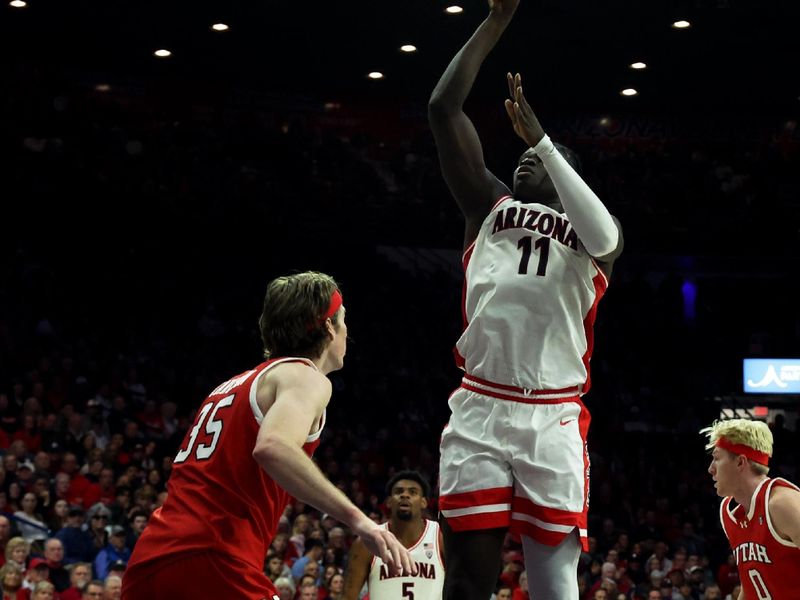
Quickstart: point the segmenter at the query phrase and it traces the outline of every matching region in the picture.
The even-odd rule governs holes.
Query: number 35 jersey
[[[529,390],[553,391],[553,397],[573,396],[587,392],[590,386],[589,362],[593,347],[593,328],[598,303],[607,288],[608,279],[580,242],[566,215],[541,204],[522,203],[507,195],[498,201],[482,224],[477,238],[463,255],[465,278],[462,302],[464,329],[455,350],[457,364],[473,377]]]
[[[175,458],[173,470],[168,483],[168,497],[163,506],[155,511],[136,546],[131,563],[140,563],[177,554],[204,550],[219,552],[261,571],[266,555],[289,496],[260,466],[252,456],[258,431],[263,417],[256,401],[257,381],[272,368],[284,362],[303,362],[316,369],[312,362],[303,358],[279,358],[270,360],[223,383],[213,390],[200,407],[193,426],[188,432]],[[310,456],[319,444],[319,436],[324,425],[324,415],[318,431],[308,438],[303,449]]]

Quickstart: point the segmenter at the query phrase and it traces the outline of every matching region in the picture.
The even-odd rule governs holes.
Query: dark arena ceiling
[[[14,85],[14,74],[32,70],[61,84],[104,85],[212,96],[234,90],[335,101],[424,103],[447,62],[489,11],[486,1],[401,0],[285,2],[240,0],[28,0],[25,8],[14,8],[5,0],[0,10],[0,32],[7,85]],[[658,0],[522,0],[514,20],[485,65],[473,92],[478,96],[501,98],[505,90],[504,72],[509,70],[522,72],[528,96],[537,105],[572,111],[620,110],[645,113],[746,112],[795,115],[800,104],[800,36],[797,27],[800,3],[793,0],[696,0],[681,2]],[[670,25],[681,18],[691,22],[689,29],[676,29]],[[166,59],[155,58],[153,52],[163,47],[173,53]],[[648,64],[644,71],[634,71],[628,66],[638,60]],[[639,95],[625,98],[619,91],[632,86]],[[457,3],[464,11],[449,15],[444,9]],[[385,78],[371,81],[366,74],[380,70]],[[415,44],[417,52],[400,52],[402,44]],[[212,31],[214,23],[228,24],[227,32]]]

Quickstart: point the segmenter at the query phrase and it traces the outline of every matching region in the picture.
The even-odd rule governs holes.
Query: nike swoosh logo
[[[570,423],[574,421],[575,419],[563,419],[559,422],[561,426],[565,426]]]

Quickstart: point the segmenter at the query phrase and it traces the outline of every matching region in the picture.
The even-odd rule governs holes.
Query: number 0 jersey
[[[607,288],[607,278],[581,244],[566,215],[541,204],[522,203],[507,195],[497,202],[482,224],[476,240],[464,253],[465,280],[462,305],[465,329],[456,346],[456,360],[479,387],[481,379],[528,390],[548,390],[552,398],[573,396],[587,392],[590,386],[589,363],[593,347],[593,327],[598,303]]]
[[[312,362],[304,358],[280,358],[270,360],[219,385],[200,406],[193,428],[189,430],[177,455],[168,485],[168,497],[164,505],[154,512],[133,553],[131,565],[168,557],[176,554],[205,550],[215,551],[242,562],[261,573],[266,555],[289,496],[261,467],[252,456],[258,431],[263,417],[256,401],[257,381],[273,367],[284,362],[303,362],[316,369]],[[308,438],[303,448],[309,457],[317,447],[324,422],[324,415],[318,431]]]
[[[425,519],[425,527],[419,540],[408,549],[412,559],[417,564],[418,572],[416,576],[392,576],[383,560],[373,556],[368,578],[369,600],[441,600],[444,578],[444,568],[439,541],[439,523]],[[388,522],[381,525],[383,529],[388,529]]]
[[[769,511],[770,493],[774,487],[787,487],[797,490],[797,486],[781,478],[767,478],[756,489],[751,500],[749,512],[745,513],[743,505],[731,508],[731,497],[723,498],[720,508],[720,519],[734,555],[745,597],[749,600],[800,600],[800,587],[796,584],[800,570],[800,548],[791,542],[778,536],[773,526]]]

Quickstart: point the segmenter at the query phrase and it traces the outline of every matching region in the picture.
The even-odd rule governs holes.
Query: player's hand
[[[510,99],[505,100],[506,111],[512,123],[514,130],[530,147],[535,147],[545,134],[538,119],[526,99],[523,92],[520,74],[512,75],[507,72],[507,81],[509,89]]]
[[[488,0],[490,10],[491,14],[506,20],[510,20],[517,8],[520,0]]]
[[[387,565],[390,573],[394,575],[405,574],[417,575],[417,568],[408,551],[391,532],[380,527],[369,519],[362,531],[360,527],[355,530],[361,538],[369,552],[378,557]]]

